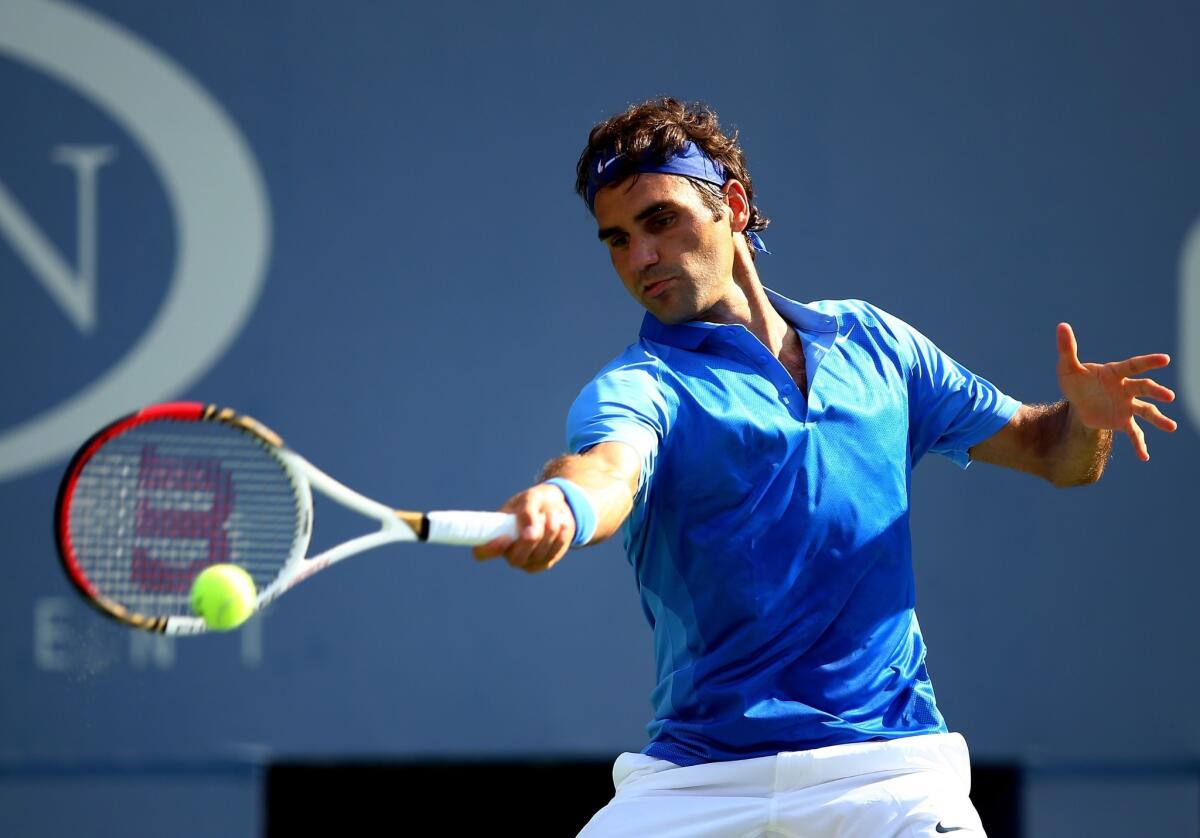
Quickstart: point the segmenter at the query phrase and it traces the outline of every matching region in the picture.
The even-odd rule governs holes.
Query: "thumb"
[[[1057,346],[1059,357],[1059,367],[1061,373],[1075,373],[1085,371],[1078,358],[1078,348],[1076,339],[1070,324],[1063,322],[1057,325]]]

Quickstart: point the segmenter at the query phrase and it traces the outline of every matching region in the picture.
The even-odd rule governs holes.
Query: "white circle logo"
[[[1185,241],[1181,257],[1179,303],[1180,318],[1178,323],[1182,369],[1180,373],[1184,406],[1196,428],[1200,430],[1200,219],[1193,224]]]
[[[0,435],[0,481],[52,463],[70,452],[101,425],[139,406],[175,396],[193,383],[219,359],[243,327],[258,298],[269,255],[272,222],[264,182],[246,142],[218,103],[167,56],[126,30],[88,10],[48,0],[3,0],[0,4],[0,55],[23,63],[69,87],[96,104],[139,145],[162,185],[175,227],[175,260],[164,303],[136,344],[96,380],[47,411],[23,421]]]

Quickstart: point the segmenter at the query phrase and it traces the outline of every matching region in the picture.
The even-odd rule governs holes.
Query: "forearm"
[[[569,480],[585,492],[595,511],[597,520],[596,531],[590,543],[602,541],[616,533],[632,509],[634,493],[637,487],[636,473],[630,474],[629,463],[622,458],[614,457],[589,457],[581,455],[564,455],[549,462],[543,470],[542,480],[559,477]]]
[[[1022,410],[1025,414],[1017,431],[1023,437],[1024,447],[1030,454],[1035,473],[1057,486],[1064,487],[1094,483],[1102,474],[1112,451],[1112,431],[1089,428],[1080,422],[1069,402],[1065,400],[1049,405],[1023,405]]]

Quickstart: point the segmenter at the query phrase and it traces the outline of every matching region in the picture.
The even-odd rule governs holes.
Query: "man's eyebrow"
[[[659,202],[649,206],[641,211],[634,217],[634,221],[642,221],[662,211],[670,209],[674,209],[676,205],[672,202]],[[623,232],[619,226],[604,228],[598,231],[598,240],[603,241],[619,232]]]

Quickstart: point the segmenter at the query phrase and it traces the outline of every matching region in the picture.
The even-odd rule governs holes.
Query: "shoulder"
[[[602,442],[617,441],[625,442],[648,457],[671,427],[678,403],[670,389],[662,386],[662,362],[644,347],[634,344],[602,368],[579,392],[567,414],[567,437],[569,451],[580,452]]]
[[[837,318],[844,324],[848,323],[870,328],[890,330],[894,329],[894,324],[903,322],[876,305],[861,299],[842,299],[838,300],[820,300],[809,303],[808,307]]]
[[[919,333],[904,320],[867,301],[858,299],[822,300],[810,303],[809,307],[839,319],[839,333],[859,343],[870,343],[878,350],[896,355],[911,363],[914,341],[920,337]]]
[[[601,368],[582,388],[572,408],[572,413],[595,411],[599,405],[624,405],[638,411],[666,412],[666,403],[671,400],[670,388],[663,385],[666,366],[648,341],[640,341],[631,345]]]
[[[640,341],[626,347],[622,352],[598,370],[585,387],[632,386],[657,387],[663,376],[665,365],[660,357],[653,350],[653,345],[646,341]]]

